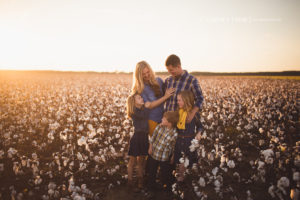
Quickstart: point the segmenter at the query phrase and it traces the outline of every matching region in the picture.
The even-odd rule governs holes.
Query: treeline
[[[223,72],[189,72],[192,74],[196,76],[300,76],[300,71],[283,71],[281,72],[227,72],[229,73]],[[55,73],[68,74],[78,73],[87,74],[132,74],[132,72],[121,72],[117,71],[113,72],[102,72],[88,71],[84,72],[78,71],[67,71],[37,70],[0,70],[0,74],[7,74],[5,73],[12,74],[24,73],[39,74],[57,74]],[[157,75],[169,75],[168,72],[156,72]]]
[[[232,72],[228,73],[220,72],[221,73],[215,72],[191,72],[191,74],[198,76],[300,76],[300,71],[284,71],[280,72],[242,72]]]

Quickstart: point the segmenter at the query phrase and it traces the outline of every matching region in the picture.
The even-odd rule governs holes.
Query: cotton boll
[[[42,200],[49,200],[51,198],[47,195],[43,195],[42,198]]]
[[[237,181],[240,182],[240,176],[238,172],[234,172],[233,175],[235,177],[239,180]]]
[[[215,190],[217,193],[220,191],[221,183],[220,184],[219,180],[215,180],[214,182]]]
[[[247,200],[252,200],[251,193],[251,191],[249,190],[246,191],[247,196]]]
[[[208,116],[207,119],[209,120],[213,118],[213,113],[214,112],[210,111]]]
[[[81,125],[83,124],[79,125],[78,130],[81,131],[84,129],[83,125]]]
[[[226,161],[226,156],[223,154],[220,159],[220,167],[222,168],[224,165]]]
[[[259,146],[263,146],[265,144],[265,140],[261,140],[263,139],[259,140]]]
[[[95,160],[98,164],[100,161],[100,157],[96,155],[94,158],[94,162]]]
[[[50,182],[48,185],[48,189],[50,189],[55,190],[56,188],[56,184],[54,182]]]
[[[185,168],[187,168],[189,165],[189,160],[186,156],[184,163]]]
[[[182,156],[179,160],[180,163],[184,163],[185,161],[183,157]]]
[[[54,190],[53,189],[49,189],[48,192],[48,193],[51,198],[54,194]]]
[[[199,196],[199,199],[202,195],[203,194],[199,191],[195,192],[198,198]]]
[[[213,161],[215,156],[214,155],[212,152],[209,152],[207,155],[209,161]]]
[[[277,188],[281,191],[282,191],[284,195],[286,195],[286,191],[285,188],[289,187],[289,179],[286,177],[282,177],[278,180],[277,184]]]
[[[264,162],[260,161],[258,161],[258,170],[260,170],[264,168],[265,164]]]
[[[198,182],[201,187],[205,187],[206,185],[205,179],[202,177],[200,177],[198,181]]]
[[[213,168],[212,173],[215,177],[218,172],[219,168],[218,167],[214,167],[216,168]]]
[[[264,131],[262,128],[259,128],[259,132],[261,135]]]
[[[79,146],[85,145],[86,143],[86,139],[83,135],[80,139],[79,138],[77,142]]]
[[[12,158],[14,154],[15,155],[17,152],[17,150],[11,147],[10,147],[8,151],[7,152],[7,156],[8,158]]]
[[[270,194],[272,198],[275,198],[275,191],[274,193],[275,189],[275,187],[276,186],[272,185],[268,188],[268,193]]]
[[[295,182],[299,182],[300,180],[300,173],[298,172],[294,172],[293,175],[293,179]]]
[[[40,176],[36,176],[35,181],[34,180],[35,185],[40,185],[42,182],[42,178]]]
[[[84,160],[82,154],[79,152],[77,152],[77,159],[81,161],[83,161]]]

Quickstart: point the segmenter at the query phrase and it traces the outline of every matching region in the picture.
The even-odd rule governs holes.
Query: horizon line
[[[88,71],[64,70],[53,70],[49,69],[44,70],[36,69],[27,69],[29,70],[24,69],[20,70],[16,69],[0,69],[0,71],[7,71],[14,72],[12,71],[21,72],[63,72],[68,73],[66,72],[77,73],[115,73],[132,74],[133,72],[134,71],[129,72],[127,71],[117,71],[119,70],[111,71]],[[191,71],[188,73],[280,73],[291,72],[295,72],[300,73],[300,70],[287,70],[283,71],[265,71],[241,72],[221,72],[203,71]],[[169,73],[166,71],[157,71],[154,73]]]

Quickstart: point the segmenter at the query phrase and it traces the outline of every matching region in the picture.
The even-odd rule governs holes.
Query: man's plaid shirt
[[[191,75],[186,71],[184,69],[184,73],[180,76],[181,77],[175,78],[171,76],[167,78],[166,79],[164,84],[165,90],[169,88],[175,88],[175,94],[170,97],[170,98],[166,100],[164,110],[167,111],[175,111],[177,108],[177,96],[179,92],[185,90],[189,90],[193,92],[195,99],[195,106],[199,107],[200,108],[202,107],[203,97],[201,88],[197,79],[197,78],[192,75]]]
[[[176,141],[177,136],[177,132],[175,128],[170,129],[166,127],[159,124],[155,129],[152,136],[149,141],[152,145],[152,158],[158,161],[168,161],[173,153]]]

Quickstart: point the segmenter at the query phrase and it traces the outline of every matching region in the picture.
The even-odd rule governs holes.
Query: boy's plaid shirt
[[[170,129],[159,124],[155,129],[152,136],[149,141],[152,145],[152,158],[159,161],[168,161],[173,152],[175,145],[176,139],[178,134],[177,133],[176,128],[174,128]]]

